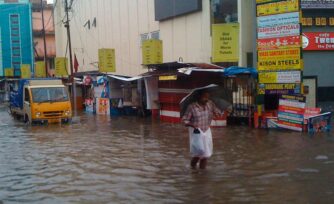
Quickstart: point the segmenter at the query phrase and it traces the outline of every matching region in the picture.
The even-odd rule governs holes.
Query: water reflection
[[[213,130],[214,142],[214,156],[210,159],[207,171],[198,171],[190,170],[189,165],[187,130],[180,125],[164,124],[146,119],[130,118],[114,118],[82,114],[75,124],[62,126],[56,125],[45,127],[31,127],[13,120],[2,107],[0,119],[0,199],[5,203],[73,203],[181,203],[194,201],[200,203],[235,203],[244,202],[267,203],[325,203],[334,199],[334,190],[330,181],[334,179],[334,144],[331,136],[325,134],[312,137],[294,132],[255,130],[244,127],[232,127]]]

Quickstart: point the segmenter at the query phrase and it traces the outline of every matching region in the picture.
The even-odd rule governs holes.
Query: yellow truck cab
[[[19,81],[18,90],[11,93],[10,100],[10,109],[12,114],[18,118],[22,118],[26,122],[33,124],[63,123],[67,123],[71,121],[72,116],[71,105],[70,97],[67,88],[63,84],[61,80],[57,79],[48,79],[44,80],[32,79],[27,80],[23,79]]]

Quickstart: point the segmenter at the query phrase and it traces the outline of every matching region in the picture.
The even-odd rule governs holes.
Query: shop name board
[[[269,83],[300,83],[301,81],[301,72],[299,71],[286,71],[284,72],[260,72],[259,75],[259,83],[264,83],[262,84]]]
[[[334,9],[334,0],[301,0],[301,8],[304,9]]]
[[[300,22],[300,17],[299,12],[293,12],[291,13],[287,13],[272,15],[266,16],[262,16],[257,18],[257,23],[258,27],[270,27],[282,25],[295,24],[299,24]]]
[[[258,63],[258,70],[261,71],[272,71],[289,70],[287,69],[294,70],[301,70],[302,68],[302,63],[301,59],[292,57],[288,57],[290,58],[282,59],[271,59],[260,61]]]
[[[302,18],[301,21],[303,26],[334,26],[334,17],[304,17],[306,18]]]
[[[281,84],[275,83],[277,84],[259,84],[258,87],[258,94],[300,94],[301,92],[301,88],[300,84]]]
[[[258,60],[259,62],[271,59],[288,59],[286,58],[300,59],[301,53],[301,49],[299,48],[290,48],[288,49],[267,50],[263,50],[258,52]]]
[[[283,49],[297,47],[301,47],[301,38],[298,34],[297,36],[278,37],[276,38],[258,39],[257,42],[257,46],[258,50],[266,50]]]
[[[306,50],[334,50],[334,32],[304,32],[303,35],[302,39],[303,41],[303,49]]]
[[[212,62],[238,62],[239,60],[239,24],[237,23],[230,23],[228,24],[213,24],[212,27],[212,48],[213,46],[212,53]]]
[[[293,36],[300,35],[300,24],[292,24],[288,25],[284,25],[269,27],[262,28],[258,28],[258,39],[273,38],[278,37],[289,36]]]
[[[115,72],[116,70],[115,53],[115,49],[110,49],[102,48],[104,49],[99,49],[98,51],[99,67],[99,71],[102,72]]]
[[[282,1],[265,4],[263,4],[257,5],[257,16],[261,16],[272,15],[276,14],[294,12],[299,11],[299,0],[289,0],[285,1]]]

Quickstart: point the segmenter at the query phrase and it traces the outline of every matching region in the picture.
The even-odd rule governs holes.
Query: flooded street
[[[140,119],[133,117],[114,118],[81,114],[80,119],[71,125],[65,126],[31,127],[14,120],[3,106],[0,110],[0,203],[165,203],[238,203],[242,202],[261,203],[331,203],[334,198],[334,141],[333,134],[320,134],[312,137],[295,132],[256,130],[245,127],[231,127],[213,130],[214,142],[214,156],[209,160],[208,169],[204,171],[190,170],[189,163],[187,130],[183,126],[154,122],[149,119]]]

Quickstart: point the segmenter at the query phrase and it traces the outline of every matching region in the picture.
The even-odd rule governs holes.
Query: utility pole
[[[72,84],[72,92],[71,97],[72,95],[72,101],[74,109],[74,112],[76,112],[76,89],[74,81],[73,70],[72,50],[71,43],[70,27],[69,18],[69,11],[68,2],[69,1],[65,0],[65,4],[66,20],[65,25],[64,25],[67,30],[67,36],[69,49],[70,65],[70,73],[71,73],[70,77],[70,81]]]
[[[46,76],[48,73],[47,57],[47,53],[46,38],[45,25],[44,14],[44,5],[43,0],[39,1],[41,2],[41,6],[42,22],[42,30],[44,45],[44,56],[45,70]]]

